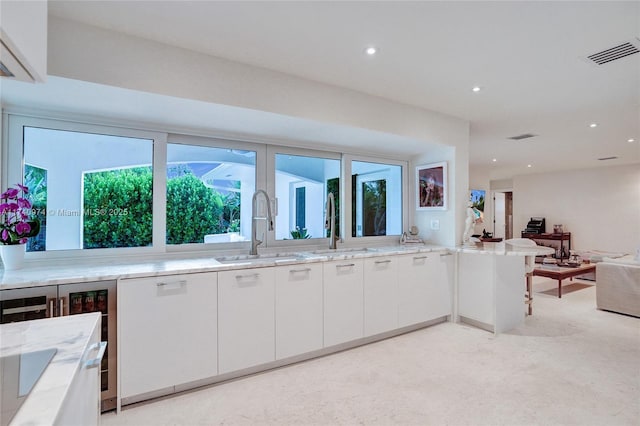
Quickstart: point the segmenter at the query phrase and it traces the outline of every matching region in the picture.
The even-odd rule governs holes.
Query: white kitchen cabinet
[[[398,328],[398,267],[397,269],[398,260],[397,256],[368,258],[364,260],[364,336],[369,336],[392,330]]]
[[[323,266],[324,282],[324,346],[327,347],[357,339],[363,337],[364,333],[363,324],[363,261],[359,259],[349,259],[349,260],[325,262]]]
[[[234,270],[219,272],[218,301],[218,321],[219,373],[222,374],[265,363],[275,360],[275,267]]]
[[[92,314],[85,314],[85,316],[94,315],[96,319],[95,324],[79,361],[79,365],[66,394],[62,405],[54,423],[56,425],[100,425],[100,366],[107,342],[101,342],[101,326],[100,315]],[[78,335],[71,338],[77,339]]]
[[[458,315],[460,320],[496,333],[508,331],[524,323],[525,315],[524,293],[526,288],[525,275],[525,261],[524,256],[514,256],[491,253],[463,253],[458,253],[459,259],[458,274]]]
[[[276,360],[316,350],[323,348],[323,276],[322,263],[283,266],[275,267],[275,310]]]
[[[121,279],[118,284],[118,321],[119,337],[120,397],[124,398],[159,390],[217,375],[217,273],[200,273],[136,279]]]
[[[447,296],[448,283],[442,282],[441,275],[440,252],[429,252],[398,256],[398,309],[399,327],[408,326],[440,317],[449,313],[441,313],[450,310],[450,300],[444,300]],[[439,303],[444,303],[446,310],[440,307]]]

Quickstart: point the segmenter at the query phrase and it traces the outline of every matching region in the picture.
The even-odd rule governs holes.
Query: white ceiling
[[[600,66],[589,64],[582,58],[640,36],[640,2],[454,2],[348,2],[86,1],[81,2],[49,0],[49,14],[141,37],[362,92],[463,118],[471,122],[470,157],[471,167],[486,168],[493,179],[533,172],[640,162],[640,53]],[[523,133],[533,133],[540,136],[517,143],[506,138]],[[380,49],[376,57],[367,57],[362,51],[370,44]],[[597,157],[619,156],[617,160],[602,162]],[[478,94],[470,91],[475,84],[484,88]],[[594,130],[588,126],[593,122],[600,124]]]

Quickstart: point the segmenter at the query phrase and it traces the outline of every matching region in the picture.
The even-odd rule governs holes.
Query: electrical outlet
[[[432,230],[438,230],[440,229],[440,225],[439,220],[435,219],[432,219],[430,223],[430,226]]]

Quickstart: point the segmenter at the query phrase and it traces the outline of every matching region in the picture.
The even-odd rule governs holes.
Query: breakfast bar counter
[[[73,424],[94,425],[99,423],[100,403],[100,381],[99,370],[101,354],[100,337],[101,315],[97,313],[85,314],[12,323],[0,325],[0,356],[2,360],[1,392],[2,396],[0,417],[3,425],[64,425]]]

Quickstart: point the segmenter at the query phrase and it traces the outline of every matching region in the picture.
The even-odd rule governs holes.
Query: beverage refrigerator
[[[116,339],[116,281],[101,281],[96,282],[65,284],[6,290],[0,291],[0,324],[21,321],[93,312],[102,312],[102,333],[101,340],[108,342],[106,351],[101,363],[101,408],[102,412],[111,410],[116,408],[116,356],[117,352]]]

